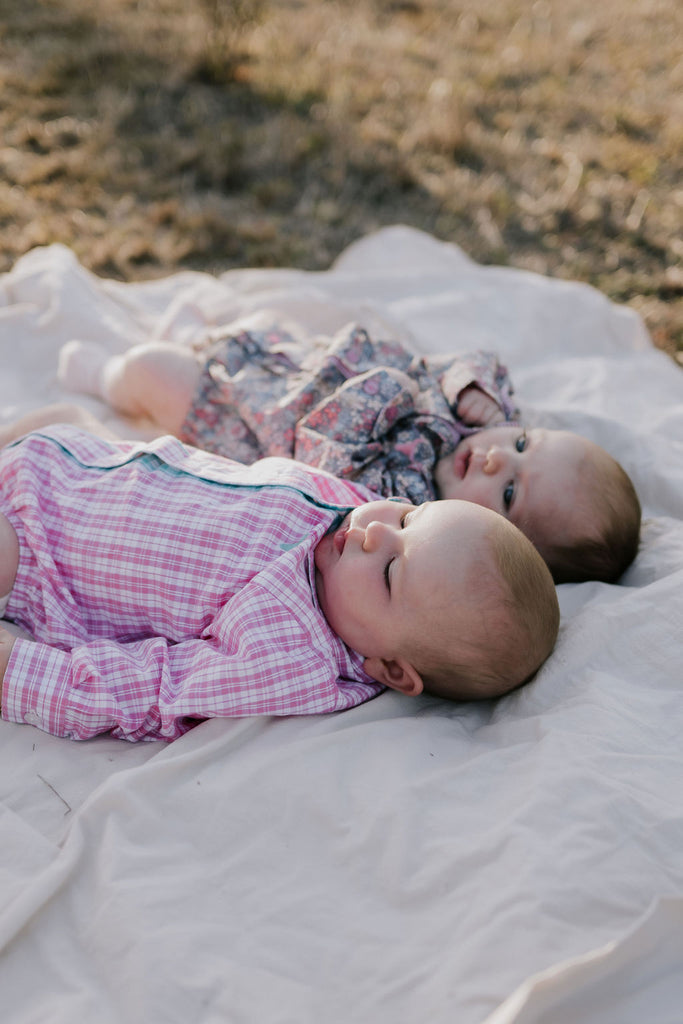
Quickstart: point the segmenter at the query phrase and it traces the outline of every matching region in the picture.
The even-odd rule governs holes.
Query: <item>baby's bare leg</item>
[[[8,519],[0,512],[0,598],[9,594],[14,583],[18,567],[19,555],[19,545],[16,533]]]
[[[105,401],[118,412],[133,417],[145,416],[150,418],[162,429],[177,434],[187,414],[199,383],[201,367],[193,352],[178,345],[160,342],[134,346],[122,355],[112,356],[104,349],[90,343],[71,341],[60,352],[59,375],[63,383],[71,389],[95,395]]]
[[[30,431],[40,429],[51,424],[66,423],[80,426],[92,433],[110,440],[117,439],[116,435],[87,410],[74,404],[66,403],[55,403],[32,411],[9,423],[0,425],[0,447],[12,442]]]

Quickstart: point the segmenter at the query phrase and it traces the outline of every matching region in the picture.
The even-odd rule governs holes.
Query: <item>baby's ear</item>
[[[378,682],[409,696],[416,696],[423,692],[424,686],[420,675],[409,662],[402,658],[394,659],[385,659],[377,657],[366,658],[363,665],[365,672]]]

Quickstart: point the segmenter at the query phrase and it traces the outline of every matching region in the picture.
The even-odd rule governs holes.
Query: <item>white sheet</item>
[[[316,334],[332,332],[352,317],[407,338],[421,352],[492,347],[508,362],[526,420],[580,430],[612,451],[632,474],[647,513],[641,553],[619,587],[593,583],[560,587],[563,623],[557,650],[533,685],[493,705],[448,705],[427,696],[413,701],[392,693],[338,717],[209,721],[172,745],[130,745],[105,738],[79,745],[0,721],[0,939],[0,988],[4,1018],[13,1022],[180,1022],[438,1024],[674,1023],[683,1004],[683,454],[683,376],[673,362],[652,347],[639,318],[586,287],[508,269],[477,267],[459,250],[406,227],[382,230],[350,247],[329,272],[239,270],[214,278],[189,272],[146,285],[96,280],[61,246],[33,250],[0,280],[0,409],[3,418],[66,396],[55,381],[57,351],[71,336],[101,340],[115,352],[153,335],[187,343],[204,322],[243,321],[267,306]],[[129,437],[145,428],[112,420]]]

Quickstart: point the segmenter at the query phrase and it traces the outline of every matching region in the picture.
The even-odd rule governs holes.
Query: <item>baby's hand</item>
[[[472,384],[463,389],[458,396],[457,403],[457,417],[469,426],[490,426],[496,423],[503,423],[505,419],[504,414],[498,404],[475,384]]]
[[[4,676],[15,641],[16,637],[7,630],[0,626],[0,694]]]

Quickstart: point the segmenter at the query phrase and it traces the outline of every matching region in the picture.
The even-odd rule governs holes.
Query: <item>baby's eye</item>
[[[514,485],[511,481],[510,483],[508,483],[503,492],[503,501],[505,510],[509,511],[510,508],[514,499],[514,495],[515,491]]]
[[[515,444],[516,450],[521,453],[526,449],[527,445],[527,436],[526,431],[516,440]]]
[[[395,558],[391,558],[387,563],[384,569],[384,579],[386,588],[389,594],[391,594],[390,571],[390,567]],[[408,518],[415,509],[411,507],[411,509],[402,514],[400,518],[400,528],[403,529],[406,527]]]

